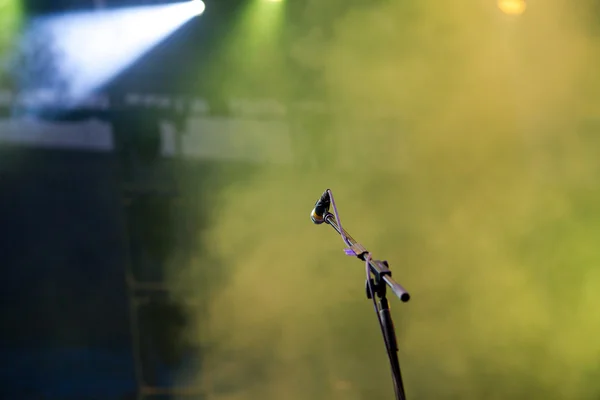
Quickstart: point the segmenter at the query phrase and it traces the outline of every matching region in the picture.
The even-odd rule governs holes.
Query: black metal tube
[[[394,326],[386,297],[385,296],[380,299],[379,313],[384,339],[385,340],[391,367],[396,397],[399,400],[405,400],[406,396],[398,357],[398,345]]]
[[[369,260],[369,265],[372,272],[374,274],[385,282],[396,296],[403,302],[408,302],[410,299],[410,295],[407,290],[395,281],[391,276],[391,272],[383,262],[375,260]],[[348,241],[350,246],[355,246],[361,254],[355,254],[358,258],[364,261],[365,254],[368,251],[361,245],[344,229],[340,227],[336,220],[334,215],[330,213],[325,215],[325,222],[331,226],[338,234],[345,236]]]

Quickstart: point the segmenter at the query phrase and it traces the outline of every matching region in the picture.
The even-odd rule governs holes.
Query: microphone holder
[[[406,400],[406,396],[402,379],[400,365],[398,357],[398,350],[397,339],[393,322],[386,294],[388,288],[403,302],[409,301],[410,295],[402,286],[392,279],[392,274],[387,261],[372,260],[370,254],[367,249],[355,240],[338,222],[334,214],[327,212],[324,217],[324,221],[332,227],[344,240],[349,247],[345,250],[347,255],[355,256],[369,265],[366,283],[366,290],[367,298],[373,301],[377,313],[391,368],[396,400]],[[375,297],[379,300],[377,305]]]

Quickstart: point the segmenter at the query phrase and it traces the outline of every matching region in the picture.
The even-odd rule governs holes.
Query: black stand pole
[[[338,224],[333,214],[327,213],[324,218],[325,222],[334,228],[336,232],[343,236],[350,247],[351,254],[364,261],[369,264],[369,277],[367,278],[366,287],[367,297],[374,302],[388,355],[391,368],[396,400],[406,400],[398,356],[398,348],[395,330],[386,295],[387,287],[389,287],[392,291],[401,301],[406,302],[410,299],[410,295],[403,287],[393,280],[391,271],[388,267],[387,261],[372,260],[367,250],[354,239],[342,228]],[[379,304],[376,303],[375,297],[379,297]]]
[[[397,339],[388,301],[386,295],[386,284],[380,280],[379,282],[372,278],[366,283],[367,299],[373,299],[373,290],[379,299],[378,316],[392,372],[392,377],[397,400],[406,400],[398,356],[398,350]],[[387,265],[386,261],[383,262]]]

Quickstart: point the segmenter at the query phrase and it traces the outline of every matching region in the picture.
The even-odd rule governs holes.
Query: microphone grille
[[[313,209],[310,215],[312,222],[316,224],[321,224],[325,222],[324,216],[320,216],[317,214],[315,209]]]

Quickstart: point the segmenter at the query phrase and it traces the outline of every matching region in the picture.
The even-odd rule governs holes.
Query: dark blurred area
[[[73,151],[36,149],[2,145],[0,159],[0,202],[3,211],[0,215],[2,265],[5,272],[0,304],[3,326],[0,342],[1,362],[0,373],[2,397],[8,399],[130,399],[146,390],[165,394],[160,398],[171,398],[168,389],[187,362],[196,364],[201,357],[187,343],[182,333],[186,326],[185,312],[171,298],[164,272],[165,266],[175,258],[184,263],[192,250],[198,255],[197,235],[208,216],[198,215],[198,203],[210,207],[210,191],[216,189],[213,177],[219,167],[218,163],[189,162],[185,164],[157,159],[157,129],[145,121],[140,125],[115,122],[115,133],[132,140],[112,155]],[[194,188],[180,191],[176,183],[176,174],[190,174],[203,177]]]
[[[174,191],[165,193],[164,185],[160,185],[155,194],[147,180],[141,188],[123,188],[124,184],[135,185],[133,180],[124,181],[116,157],[68,151],[23,149],[3,146],[0,184],[2,211],[0,222],[3,232],[1,244],[2,264],[5,270],[1,307],[4,327],[1,340],[3,398],[121,398],[123,393],[137,393],[135,374],[148,386],[169,386],[169,369],[180,364],[186,352],[181,348],[180,332],[185,321],[181,310],[170,302],[161,271],[174,247],[185,241],[175,237],[171,198],[179,195]],[[139,290],[133,280],[157,285],[161,290]],[[149,163],[151,148],[141,145],[140,158]],[[135,334],[129,320],[135,319]],[[131,276],[124,274],[129,264]],[[191,230],[181,234],[193,235]]]
[[[58,103],[20,107],[4,104],[3,115],[25,117],[32,113],[43,126],[53,125],[56,132],[71,124],[79,134],[87,134],[77,124],[95,123],[90,133],[107,132],[114,148],[113,152],[65,149],[53,144],[44,146],[3,143],[0,147],[0,228],[2,232],[0,251],[4,274],[0,305],[3,324],[0,340],[0,396],[4,399],[166,399],[185,394],[186,398],[203,398],[202,393],[175,380],[183,371],[199,369],[201,356],[184,336],[186,313],[173,299],[165,273],[167,263],[189,262],[190,254],[202,254],[197,237],[211,217],[197,211],[211,208],[211,191],[216,190],[220,162],[184,160],[177,156],[163,157],[165,122],[174,128],[173,145],[176,149],[188,110],[167,111],[124,104],[124,97],[133,91],[174,96],[201,93],[205,80],[190,86],[188,76],[199,76],[206,68],[200,61],[209,55],[241,1],[207,1],[208,10],[201,24],[191,20],[102,87],[102,93],[112,102],[109,107],[63,106]],[[37,18],[46,18],[65,13],[169,4],[178,1],[93,0],[25,0],[20,2],[19,17],[23,27]],[[3,89],[20,90],[19,82],[5,78]],[[36,57],[44,57],[45,38],[39,39]],[[178,182],[197,176],[195,185],[181,188]],[[40,68],[35,74],[52,74],[51,70]]]

